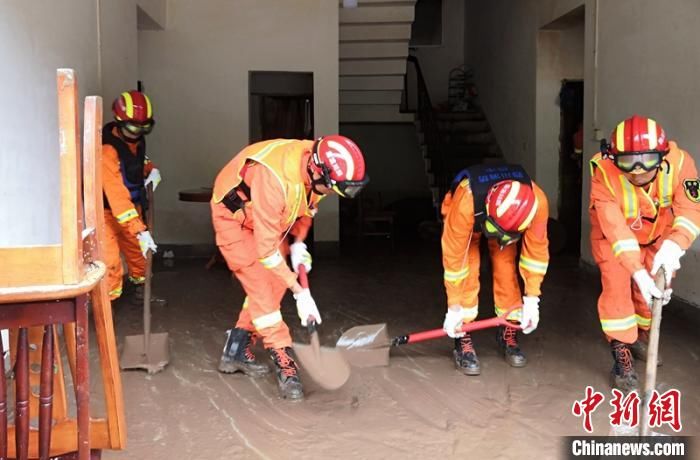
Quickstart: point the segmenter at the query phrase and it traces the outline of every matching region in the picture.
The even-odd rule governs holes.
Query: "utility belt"
[[[250,187],[242,181],[239,185],[230,191],[221,201],[227,209],[234,213],[240,209],[244,208],[246,202],[250,201],[251,194],[250,191]],[[240,196],[238,192],[240,189],[247,198],[245,199]]]
[[[643,244],[640,243],[639,246],[642,248],[644,248],[652,246],[659,240],[660,236],[661,235],[657,235],[653,240],[647,243]]]

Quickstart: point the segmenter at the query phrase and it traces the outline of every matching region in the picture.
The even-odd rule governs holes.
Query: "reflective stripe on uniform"
[[[138,217],[138,213],[136,209],[132,208],[116,216],[117,221],[121,224],[129,221],[137,217]]]
[[[676,216],[673,222],[673,228],[680,227],[686,230],[691,234],[693,238],[697,238],[700,233],[700,228],[693,222],[689,219],[685,217],[681,216]]]
[[[243,309],[247,309],[248,307],[249,300],[247,296],[246,296],[243,303],[242,308]]]
[[[590,161],[591,176],[593,177],[595,173],[596,168],[600,171],[603,177],[606,186],[610,192],[612,196],[615,196],[615,191],[608,179],[607,174],[603,166],[598,163],[602,160],[600,158]]]
[[[118,297],[122,295],[122,291],[123,291],[121,287],[120,287],[110,291],[108,295],[109,295],[110,298]]]
[[[510,313],[507,318],[509,320],[519,321],[521,319],[521,315],[522,309],[518,308]],[[504,309],[497,306],[495,306],[495,312],[497,316],[501,316],[506,313],[507,309]]]
[[[637,314],[635,314],[636,323],[638,326],[645,327],[649,327],[651,324],[651,318],[646,318],[641,316]]]
[[[521,254],[519,262],[519,267],[532,273],[545,275],[547,271],[548,266],[548,262],[539,261],[534,259],[529,258],[522,255]]]
[[[619,240],[612,245],[612,250],[615,257],[619,256],[622,252],[631,251],[635,251],[639,252],[640,248],[637,240],[633,239],[627,239],[625,240]]]
[[[444,280],[455,284],[459,282],[467,277],[469,273],[469,268],[467,267],[463,269],[458,271],[454,271],[444,270]]]
[[[659,188],[658,192],[659,198],[659,206],[663,208],[664,207],[668,207],[672,205],[673,195],[673,165],[667,162],[668,166],[668,171],[664,172],[663,167],[659,173]]]
[[[636,194],[635,188],[622,174],[618,176],[622,187],[623,197],[622,196],[624,216],[628,219],[634,219],[638,217],[639,211],[638,198]]]
[[[462,310],[463,319],[467,321],[471,321],[475,319],[478,314],[478,304],[477,306],[469,307],[463,307]]]
[[[279,323],[283,321],[281,313],[278,309],[277,311],[252,319],[253,324],[258,331],[262,329],[268,328],[274,326]]]
[[[276,252],[271,255],[265,258],[259,259],[263,266],[268,269],[272,269],[285,261],[278,249]]]
[[[636,315],[631,315],[624,318],[618,319],[602,319],[600,320],[603,331],[607,332],[620,331],[624,331],[637,326],[637,320]]]
[[[145,277],[142,276],[138,277],[134,277],[130,275],[129,274],[128,279],[134,284],[138,284],[136,285],[143,284],[145,281]]]

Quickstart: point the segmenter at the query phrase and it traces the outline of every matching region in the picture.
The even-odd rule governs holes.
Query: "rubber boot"
[[[642,361],[646,362],[647,358],[648,347],[649,339],[649,331],[638,329],[638,339],[633,344],[629,345],[631,351],[634,358]],[[657,357],[657,366],[661,366],[663,363],[660,353]]]
[[[457,370],[458,370],[466,375],[480,375],[480,363],[475,351],[470,334],[467,333],[464,337],[455,339],[454,359]]]
[[[298,368],[291,354],[292,350],[289,346],[284,348],[270,349],[270,354],[275,365],[278,388],[281,397],[285,399],[298,400],[303,398],[303,388],[298,373]]]
[[[614,364],[611,373],[611,382],[612,386],[626,393],[639,389],[639,382],[638,377],[634,368],[634,360],[630,348],[627,344],[614,340],[610,341],[612,355],[614,359]]]
[[[251,349],[251,345],[252,333],[243,329],[235,328],[227,331],[227,336],[218,367],[219,372],[230,374],[237,372],[242,372],[251,377],[260,377],[268,374],[270,370],[268,366],[257,362],[254,354]]]
[[[509,365],[513,367],[523,367],[526,365],[527,361],[525,354],[521,351],[517,342],[517,329],[513,327],[500,327],[497,334],[498,343],[502,353],[504,354],[504,358]]]
[[[133,291],[130,297],[132,304],[137,305],[143,305],[144,299],[144,291],[145,289],[143,284],[139,284],[133,286]],[[151,305],[163,307],[167,305],[167,300],[158,297],[152,294],[151,297]]]

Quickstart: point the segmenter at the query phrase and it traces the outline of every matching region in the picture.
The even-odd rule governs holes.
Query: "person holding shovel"
[[[121,93],[112,106],[114,120],[103,127],[102,138],[103,145],[102,158],[103,185],[105,213],[105,233],[104,250],[110,301],[121,297],[123,290],[123,272],[121,254],[123,254],[128,268],[128,278],[133,287],[132,301],[136,304],[143,304],[144,287],[146,273],[146,256],[149,249],[155,252],[157,247],[148,228],[141,217],[147,206],[146,187],[151,183],[154,191],[161,180],[161,174],[146,155],[145,135],[150,133],[155,123],[153,116],[153,108],[149,98],[140,91],[133,90]],[[153,297],[150,301],[164,304],[165,300]]]
[[[458,174],[444,200],[441,211],[445,221],[441,241],[445,285],[448,306],[443,325],[445,332],[455,340],[454,358],[457,369],[467,375],[480,375],[480,363],[469,333],[460,332],[461,326],[474,320],[478,313],[479,276],[480,258],[479,243],[482,235],[487,239],[493,272],[495,310],[498,317],[514,306],[523,306],[507,316],[509,321],[519,321],[524,333],[529,334],[537,328],[539,320],[539,305],[540,287],[548,267],[549,256],[547,231],[548,205],[546,195],[529,177],[522,167],[514,165],[468,167]],[[506,361],[513,367],[524,367],[527,359],[517,343],[516,327],[499,327],[497,339]],[[517,277],[518,268],[525,285],[525,295],[522,296]],[[518,265],[516,269],[517,242],[522,241]]]
[[[294,272],[303,264],[307,272],[311,270],[312,259],[304,243],[321,200],[332,193],[353,199],[368,182],[363,154],[353,141],[343,136],[331,135],[314,140],[275,139],[252,144],[241,151],[222,169],[215,180],[211,202],[212,218],[218,246],[229,267],[244,289],[246,297],[234,328],[228,330],[218,370],[224,373],[242,372],[252,377],[262,376],[269,372],[268,366],[258,362],[251,349],[251,340],[254,333],[260,336],[274,363],[279,391],[282,398],[297,399],[303,398],[303,389],[291,351],[292,339],[280,312],[280,303],[287,289],[293,292],[301,325],[305,326],[310,318],[321,324],[321,317],[311,293],[299,284],[297,277],[284,260],[289,252]],[[288,237],[294,241],[288,245]]]
[[[598,310],[602,329],[611,347],[614,363],[611,375],[612,385],[623,391],[631,391],[638,388],[638,378],[634,368],[634,358],[645,361],[651,321],[650,306],[654,298],[663,299],[662,305],[668,303],[671,296],[670,279],[680,267],[680,259],[700,233],[700,185],[694,159],[674,142],[668,140],[662,127],[653,119],[635,115],[617,124],[611,134],[609,142],[602,140],[601,151],[590,160],[591,175],[590,208],[592,253],[601,273],[602,291],[598,301]],[[668,288],[663,292],[656,288],[653,278],[660,269],[664,269]]]

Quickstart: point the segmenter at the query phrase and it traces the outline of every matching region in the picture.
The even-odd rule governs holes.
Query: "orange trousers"
[[[518,280],[518,272],[516,263],[517,245],[513,244],[500,249],[495,239],[487,239],[492,266],[493,286],[494,301],[496,314],[501,315],[510,308],[522,304],[522,296]],[[478,296],[480,289],[479,273],[480,269],[480,254],[479,245],[481,237],[481,233],[474,233],[469,245],[467,266],[469,270],[466,280],[466,305],[462,306],[469,308],[478,304]],[[509,318],[518,320],[518,312],[514,312]],[[473,317],[475,318],[478,312],[474,310]]]
[[[618,261],[614,256],[610,242],[605,239],[591,239],[592,253],[601,273],[602,291],[598,301],[598,311],[602,329],[609,341],[614,339],[624,343],[631,344],[637,340],[638,329],[649,330],[651,321],[651,312],[633,280],[631,275]],[[641,248],[640,260],[647,270],[651,269],[653,259],[661,244],[662,237],[654,245]]]
[[[236,327],[252,332],[257,332],[262,338],[265,349],[291,347],[292,341],[289,329],[282,317],[280,310],[280,303],[287,289],[285,282],[262,265],[258,258],[255,241],[254,232],[234,219],[232,213],[222,204],[212,204],[212,218],[218,247],[228,266],[243,287],[246,297],[236,323]],[[280,251],[285,258],[289,252],[288,244],[284,241],[280,246]]]
[[[107,268],[107,279],[110,301],[121,296],[123,289],[123,269],[121,255],[123,253],[127,265],[129,278],[135,284],[141,284],[145,281],[146,261],[141,251],[137,238],[120,225],[109,209],[105,209],[105,239],[103,248],[105,261]]]

